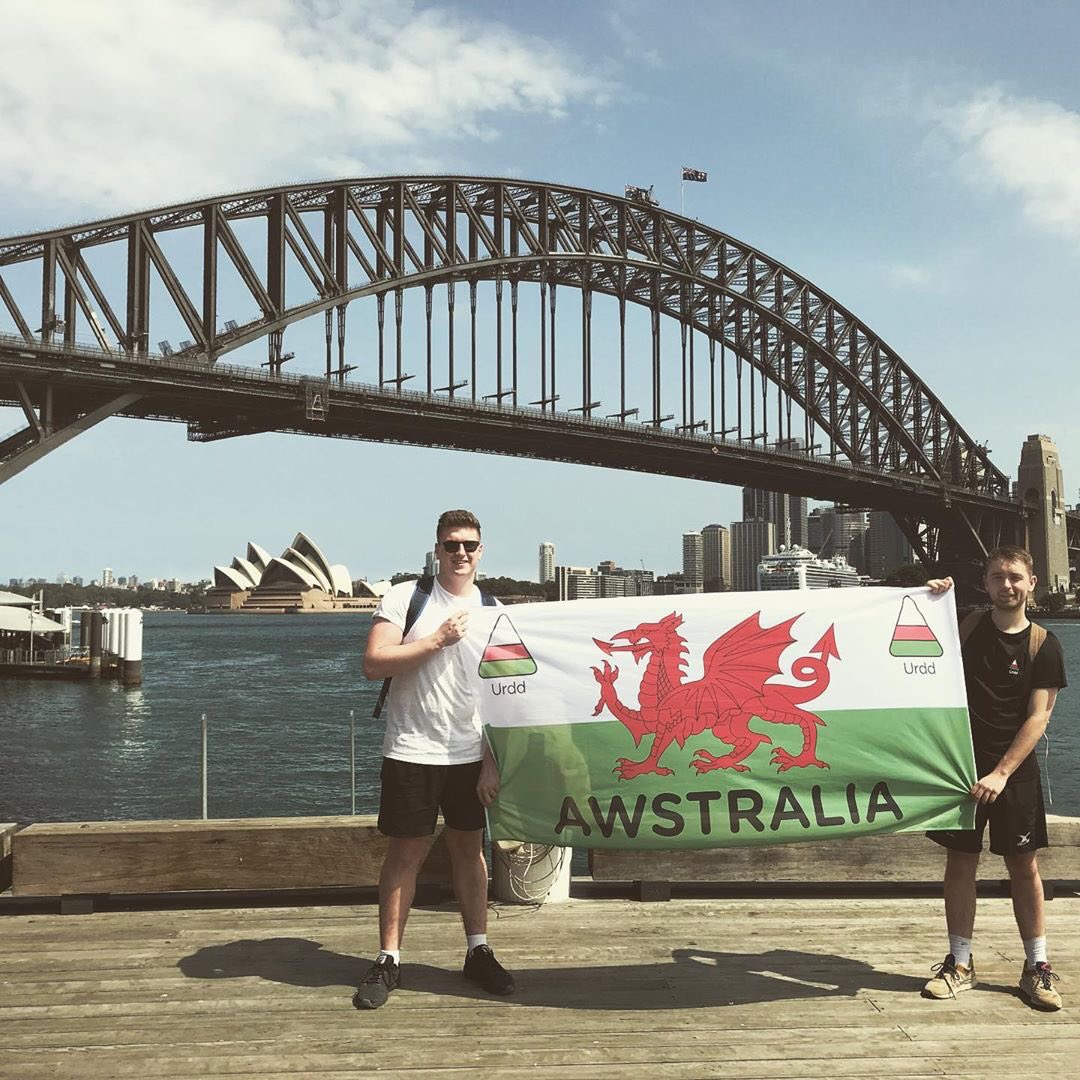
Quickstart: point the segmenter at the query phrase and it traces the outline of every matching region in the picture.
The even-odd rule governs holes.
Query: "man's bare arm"
[[[387,620],[379,619],[374,620],[368,639],[363,661],[363,673],[369,679],[375,680],[390,677],[415,669],[430,657],[461,640],[467,631],[468,621],[468,611],[462,610],[454,613],[430,634],[406,644],[402,643],[403,634],[401,629]]]
[[[490,748],[485,739],[481,771],[477,785],[477,795],[484,807],[490,805],[497,795],[500,789],[500,779],[499,772]]]

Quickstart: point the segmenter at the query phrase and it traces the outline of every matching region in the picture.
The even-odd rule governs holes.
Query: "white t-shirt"
[[[385,757],[421,764],[462,764],[481,760],[483,754],[480,720],[464,669],[461,650],[452,645],[430,656],[411,671],[394,675],[383,715],[387,721],[382,751]],[[402,641],[407,643],[429,635],[455,611],[482,606],[481,594],[475,586],[469,596],[456,596],[443,589],[436,579],[431,593],[416,622]],[[410,581],[394,585],[382,599],[374,615],[404,630],[406,615],[417,583]]]

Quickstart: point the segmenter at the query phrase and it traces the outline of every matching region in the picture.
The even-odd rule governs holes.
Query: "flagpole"
[[[680,215],[685,217],[685,179],[682,179],[680,185]]]

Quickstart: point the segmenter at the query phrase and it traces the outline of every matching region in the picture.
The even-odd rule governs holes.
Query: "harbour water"
[[[168,612],[146,614],[142,688],[126,691],[112,681],[68,683],[8,680],[0,682],[0,821],[35,821],[192,818],[201,816],[201,714],[208,718],[208,804],[210,817],[288,816],[346,814],[351,810],[350,709],[356,718],[356,811],[368,814],[376,809],[381,728],[371,715],[379,686],[363,679],[359,664],[371,620],[363,616],[192,616]],[[1052,723],[1048,769],[1055,813],[1080,816],[1080,622],[1049,623],[1062,642],[1074,688],[1061,693]]]

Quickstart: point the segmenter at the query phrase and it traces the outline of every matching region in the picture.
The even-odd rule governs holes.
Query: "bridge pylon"
[[[1069,586],[1070,570],[1063,477],[1058,449],[1047,435],[1031,434],[1022,446],[1018,474],[1018,495],[1029,510],[1027,546],[1033,557],[1038,583],[1036,593],[1039,600],[1053,592],[1065,592]]]

